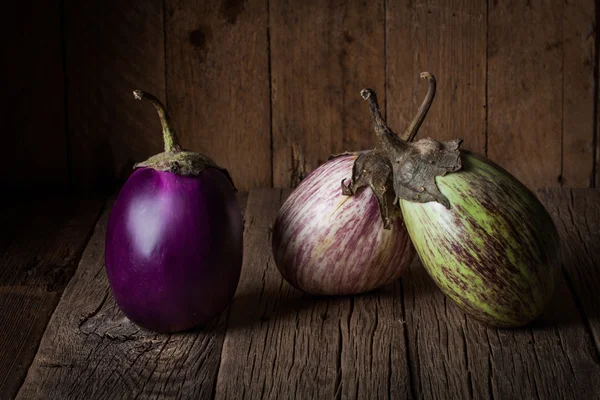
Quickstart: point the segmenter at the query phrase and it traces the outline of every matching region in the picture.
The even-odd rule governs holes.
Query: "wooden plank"
[[[562,113],[563,51],[560,45],[562,40],[563,4],[548,0],[533,0],[531,1],[489,2],[488,51],[488,154],[491,159],[504,167],[529,187],[558,186],[561,180],[561,149]]]
[[[166,27],[167,73],[169,108],[183,146],[207,155],[229,171],[238,189],[243,190],[271,185],[270,112],[268,34],[268,13],[266,0],[231,1],[167,0],[166,5]]]
[[[400,284],[396,283],[382,290],[361,296],[328,298],[305,295],[294,289],[284,281],[274,265],[271,250],[271,229],[278,210],[289,192],[270,189],[251,191],[246,218],[245,253],[241,280],[231,308],[216,389],[217,399],[242,398],[405,398],[410,396],[409,378],[405,347]]]
[[[593,171],[594,165],[594,107],[596,86],[595,77],[596,61],[595,46],[596,2],[591,0],[564,1],[563,32],[562,42],[549,44],[563,48],[563,72],[562,147],[562,185],[568,187],[591,187],[594,181]]]
[[[116,179],[125,180],[131,172],[132,163],[143,160],[163,149],[160,125],[154,108],[133,99],[132,91],[138,88],[151,92],[161,99],[165,99],[165,85],[163,21],[163,1],[157,0],[140,2],[104,1],[87,1],[65,0],[66,67],[69,80],[68,91],[68,129],[70,142],[73,183],[76,188],[85,190],[112,189]]]
[[[596,345],[600,352],[600,299],[598,295],[600,291],[600,277],[598,273],[598,265],[600,265],[600,191],[580,189],[573,190],[569,189],[560,190],[556,189],[541,192],[540,195],[554,218],[562,238],[562,246],[564,265],[570,285],[577,295],[583,312],[593,333]]]
[[[446,398],[450,394],[463,398],[584,398],[600,390],[600,366],[591,335],[586,329],[573,297],[565,281],[561,278],[552,302],[541,319],[527,327],[515,329],[501,329],[489,328],[468,318],[449,300],[443,296],[417,260],[402,280],[405,291],[406,320],[412,376],[413,395],[417,398]],[[565,253],[565,264],[579,265],[570,258],[570,253]],[[563,235],[563,241],[577,241],[576,236]],[[595,220],[588,226],[583,219],[580,226],[597,227]],[[589,214],[591,207],[588,201],[586,210]],[[548,200],[549,208],[554,204]]]
[[[387,97],[387,118],[392,129],[401,134],[409,125],[425,96],[427,85],[418,75],[424,71],[431,72],[437,79],[437,95],[417,138],[430,137],[439,140],[464,139],[462,147],[484,155],[486,148],[486,5],[483,1],[464,0],[447,1],[405,2],[387,2],[387,27],[386,44],[388,92]]]
[[[6,212],[2,217],[3,234],[1,239],[0,262],[0,331],[0,393],[11,398],[16,394],[36,353],[40,339],[63,290],[73,273],[101,210],[103,203],[101,199],[79,200],[64,198],[54,198],[42,200],[28,201],[13,206],[7,205]]]
[[[220,357],[226,318],[226,312],[204,328],[177,334],[157,334],[141,329],[132,323],[120,312],[111,293],[104,266],[104,242],[111,205],[104,212],[84,253],[76,273],[68,286],[49,323],[26,379],[17,395],[17,399],[60,399],[83,398],[89,399],[110,398],[208,398],[212,396]],[[240,204],[244,202],[242,193]]]
[[[294,187],[311,171],[326,160],[330,154],[372,148],[376,142],[366,104],[359,94],[361,88],[370,87],[377,91],[381,104],[385,103],[384,1],[352,2],[338,0],[330,2],[302,2],[294,5],[284,0],[270,0],[271,75],[273,119],[273,181],[275,187]]]
[[[466,344],[464,340],[464,332],[465,318],[457,307],[450,303],[432,281],[417,258],[407,273],[402,279],[406,314],[406,324],[408,335],[408,345],[411,368],[411,382],[414,398],[445,398],[447,393],[451,393],[459,398],[469,398],[468,376],[468,367],[466,357]]]
[[[60,1],[11,2],[4,5],[3,13],[6,17],[0,29],[3,38],[11,38],[2,42],[2,60],[0,68],[4,77],[2,81],[2,105],[0,115],[3,127],[3,145],[7,150],[3,156],[0,171],[0,179],[3,183],[4,189],[39,190],[41,185],[55,189],[65,189],[68,183],[67,158],[67,139],[65,127],[65,105]]]

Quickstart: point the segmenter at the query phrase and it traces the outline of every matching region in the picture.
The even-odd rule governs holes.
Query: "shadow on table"
[[[332,318],[347,317],[352,309],[359,305],[368,309],[376,307],[376,302],[386,302],[395,298],[399,307],[401,302],[400,295],[400,282],[398,281],[383,288],[366,293],[352,296],[318,296],[304,293],[290,286],[287,282],[283,282],[280,290],[266,290],[261,293],[250,292],[237,294],[231,308],[228,320],[228,331],[240,329],[253,329],[272,320],[277,324],[286,324],[297,325],[301,320],[303,324],[316,324],[321,325]]]
[[[409,315],[415,302],[426,301],[444,307],[443,300],[444,295],[429,276],[419,261],[415,260],[409,269],[401,279],[384,287],[370,292],[352,296],[317,296],[304,293],[292,287],[285,281],[275,288],[238,293],[229,312],[228,329],[247,329],[254,328],[273,319],[286,323],[294,322],[299,319],[320,323],[337,314],[343,313],[344,308],[350,309],[358,302],[368,308],[375,308],[375,302],[393,301],[394,306],[400,307],[404,295],[405,313]],[[583,324],[582,317],[563,276],[558,279],[558,285],[542,316],[533,322],[523,327],[535,330],[544,330]],[[449,306],[458,308],[452,301],[448,301]],[[469,318],[473,323],[477,322]]]
[[[541,330],[556,327],[562,327],[583,324],[582,316],[576,306],[572,295],[562,275],[553,295],[542,316],[527,326],[534,330]]]

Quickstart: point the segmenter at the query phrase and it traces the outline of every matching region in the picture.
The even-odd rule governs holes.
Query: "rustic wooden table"
[[[111,202],[104,206],[101,200],[56,199],[13,205],[2,210],[0,286],[0,399],[107,399],[291,398],[490,398],[503,399],[600,398],[600,190],[553,189],[538,193],[555,219],[563,240],[564,268],[554,299],[541,319],[528,327],[517,329],[489,329],[468,318],[439,292],[417,260],[401,280],[373,293],[351,297],[316,298],[295,290],[282,280],[273,263],[270,248],[271,225],[288,191],[266,189],[239,196],[245,212],[245,239],[243,271],[236,296],[229,310],[207,327],[180,334],[157,334],[140,329],[122,316],[111,295],[103,263],[105,230]]]

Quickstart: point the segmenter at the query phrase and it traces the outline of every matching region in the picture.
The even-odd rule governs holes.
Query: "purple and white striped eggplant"
[[[446,295],[456,302],[461,309],[476,319],[493,326],[512,327],[524,325],[538,317],[552,295],[560,264],[560,246],[558,234],[551,217],[533,193],[508,172],[485,158],[460,150],[460,140],[440,142],[429,139],[412,141],[431,104],[435,90],[435,79],[429,73],[423,73],[430,84],[428,95],[414,122],[401,138],[387,126],[380,113],[375,93],[367,88],[360,93],[368,101],[379,141],[378,150],[361,153],[355,161],[352,179],[348,186],[342,185],[342,192],[351,195],[359,188],[391,177],[395,198],[382,209],[401,209],[403,218],[413,243],[426,270]],[[390,201],[386,193],[374,192],[383,201]],[[364,164],[378,168],[363,168]]]
[[[362,190],[353,197],[345,196],[340,190],[340,182],[352,176],[352,168],[357,156],[349,154],[335,157],[319,167],[303,180],[281,207],[275,223],[272,238],[273,252],[276,264],[283,277],[293,286],[308,293],[323,295],[355,294],[369,291],[396,280],[407,268],[415,254],[407,232],[399,218],[384,230],[385,221],[381,217],[377,199],[369,190]]]

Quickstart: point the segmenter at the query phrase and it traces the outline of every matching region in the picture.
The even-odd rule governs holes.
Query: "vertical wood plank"
[[[242,190],[271,184],[270,113],[268,39],[268,12],[266,0],[231,1],[166,0],[167,73],[169,109],[178,131],[183,147],[206,154],[218,164],[228,169],[238,189]]]
[[[419,78],[420,72],[429,71],[437,78],[437,91],[435,100],[417,138],[431,137],[437,140],[464,139],[462,147],[484,155],[486,146],[486,5],[484,1],[467,0],[387,2],[387,28],[386,43],[388,92],[387,97],[387,119],[392,129],[401,134],[408,126],[425,96],[427,84]]]
[[[411,368],[411,384],[415,398],[445,398],[447,393],[452,393],[458,398],[469,398],[468,366],[466,357],[467,345],[464,340],[465,318],[459,309],[452,304],[435,285],[425,271],[417,257],[408,272],[402,279],[406,309],[406,323],[408,334],[408,345]]]
[[[595,32],[596,4],[595,0],[572,0],[564,2],[563,31],[562,41],[547,45],[561,47],[563,52],[563,76],[562,147],[562,185],[568,187],[589,187],[593,184],[594,154],[594,108],[596,83],[595,78],[596,36]]]
[[[384,77],[385,62],[384,49],[384,15],[383,0],[371,2],[350,2],[339,0],[328,2],[307,1],[294,3],[282,0],[270,0],[270,9],[272,109],[273,108],[273,179],[275,187],[292,187],[297,185],[303,177],[325,161],[330,154],[372,148],[375,140],[367,107],[359,94],[361,89],[370,87],[377,91],[381,102],[385,102]]]
[[[318,297],[306,295],[296,290],[284,281],[274,265],[271,249],[271,237],[272,225],[281,204],[289,192],[266,189],[252,191],[248,200],[244,243],[245,253],[241,279],[230,312],[216,389],[216,399],[243,398],[410,398],[410,390],[400,286],[399,282],[378,291],[355,297]]]
[[[133,99],[132,91],[138,88],[151,92],[161,99],[165,98],[164,44],[163,29],[163,1],[157,0],[140,2],[106,1],[87,1],[65,0],[66,69],[68,76],[68,128],[70,139],[72,173],[74,186],[81,190],[94,190],[111,187],[117,179],[123,180],[130,174],[133,163],[141,161],[163,149],[160,125],[154,108]]]
[[[600,59],[598,55],[600,52],[600,34],[596,29],[596,73],[595,77],[596,81],[596,92],[595,94],[596,98],[595,115],[596,122],[595,143],[595,164],[594,168],[595,182],[594,188],[600,188]],[[600,15],[600,6],[597,6],[596,15]]]
[[[2,83],[2,105],[0,115],[2,122],[3,154],[0,169],[0,181],[12,188],[29,190],[39,188],[39,185],[65,190],[68,182],[67,157],[67,141],[65,127],[65,108],[63,62],[63,47],[61,35],[61,18],[60,1],[11,2],[4,5],[3,13],[5,17],[0,29],[3,38],[0,70],[3,76]]]
[[[563,3],[547,0],[515,1],[502,2],[489,1],[488,86],[488,154],[491,159],[504,167],[530,188],[559,185],[561,179],[561,140],[563,125],[562,115],[563,49],[560,44],[563,39]]]

